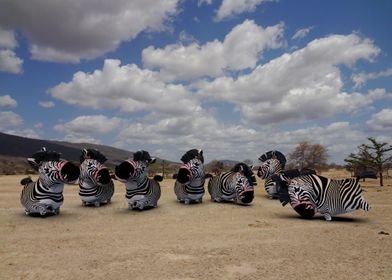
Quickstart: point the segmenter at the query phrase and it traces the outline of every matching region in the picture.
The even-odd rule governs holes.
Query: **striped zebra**
[[[331,179],[314,174],[300,176],[292,179],[287,178],[283,178],[287,183],[286,191],[288,192],[289,201],[294,210],[304,218],[311,218],[318,212],[322,214],[327,221],[331,221],[332,216],[351,212],[358,209],[362,209],[368,211],[370,207],[361,194],[363,193],[358,179],[365,178],[376,178],[375,174],[367,174],[354,178],[340,179],[342,180]]]
[[[130,210],[137,209],[142,210],[157,207],[157,203],[161,195],[161,191],[159,182],[163,180],[161,176],[155,176],[154,179],[149,179],[147,175],[148,174],[147,169],[149,165],[155,162],[155,158],[151,158],[148,152],[144,151],[138,151],[133,155],[133,159],[128,159],[115,167],[115,175],[117,179],[125,184],[126,190],[126,197]]]
[[[107,160],[105,156],[97,150],[93,149],[83,149],[82,154],[80,158],[81,165],[80,165],[79,188],[79,195],[81,199],[83,206],[93,205],[97,207],[101,206],[101,204],[105,204],[110,203],[112,197],[114,193],[114,184],[112,180],[108,168],[102,164]]]
[[[281,152],[277,151],[269,151],[259,157],[261,164],[258,170],[257,174],[260,178],[265,180],[264,186],[268,197],[272,199],[278,198],[278,192],[276,183],[273,179],[273,175],[280,174],[284,170],[286,162],[286,158]]]
[[[254,187],[256,184],[256,180],[253,174],[252,168],[244,163],[238,163],[228,172],[225,172],[217,176],[213,176],[209,181],[208,186],[208,191],[211,197],[211,200],[217,202],[224,202],[224,201],[237,203],[238,204],[248,204],[252,202],[254,197]]]
[[[177,200],[186,204],[195,203],[202,203],[202,198],[205,192],[204,186],[205,180],[204,161],[203,152],[202,150],[192,149],[185,153],[181,158],[181,160],[184,164],[180,166],[178,173],[173,176],[176,180],[174,187],[174,191],[177,197]]]
[[[25,210],[26,215],[36,215],[45,216],[49,214],[53,214],[56,215],[60,213],[60,207],[63,203],[64,199],[63,194],[64,183],[69,184],[77,180],[79,175],[79,168],[69,161],[60,159],[60,153],[53,151],[47,151],[46,148],[42,148],[42,150],[32,155],[32,157],[27,159],[28,163],[39,173],[39,177],[37,181],[33,182],[30,177],[22,179],[20,183],[24,186],[21,194],[20,201]]]

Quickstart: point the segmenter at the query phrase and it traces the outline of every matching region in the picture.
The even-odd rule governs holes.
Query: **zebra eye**
[[[300,188],[298,187],[294,187],[294,191],[297,192],[299,192]]]

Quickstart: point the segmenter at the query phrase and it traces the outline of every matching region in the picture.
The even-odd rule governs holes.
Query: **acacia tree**
[[[392,156],[388,153],[392,151],[392,146],[387,143],[381,143],[377,142],[374,138],[370,137],[366,138],[372,143],[369,145],[363,144],[358,147],[359,151],[357,154],[352,153],[345,160],[350,168],[364,170],[371,169],[375,170],[378,174],[380,178],[380,186],[383,186],[383,172],[391,165],[392,161]]]
[[[289,160],[292,165],[300,169],[306,168],[317,169],[319,170],[325,167],[327,163],[326,162],[328,157],[327,149],[323,145],[319,144],[312,144],[308,142],[304,141],[304,142],[299,143],[296,147],[293,152],[288,155]]]

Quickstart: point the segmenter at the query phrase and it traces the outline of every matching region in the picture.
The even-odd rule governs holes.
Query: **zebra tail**
[[[375,172],[373,171],[365,171],[363,172],[356,177],[358,181],[359,180],[365,178],[377,179],[377,176]]]
[[[154,180],[158,182],[162,182],[163,181],[163,177],[160,175],[156,175],[153,177],[153,181]]]
[[[24,186],[32,182],[33,182],[33,181],[30,176],[23,178],[20,182],[21,185]]]

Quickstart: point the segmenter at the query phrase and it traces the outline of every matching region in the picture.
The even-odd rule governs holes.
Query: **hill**
[[[106,163],[108,165],[116,165],[119,161],[133,156],[133,152],[128,151],[108,146],[88,143],[74,143],[59,141],[46,140],[38,139],[34,139],[2,133],[0,131],[0,174],[11,174],[30,173],[30,168],[25,159],[30,156],[35,152],[39,150],[43,147],[45,147],[49,150],[54,150],[61,153],[63,158],[74,161],[78,163],[82,148],[92,148],[100,150],[108,159]]]

